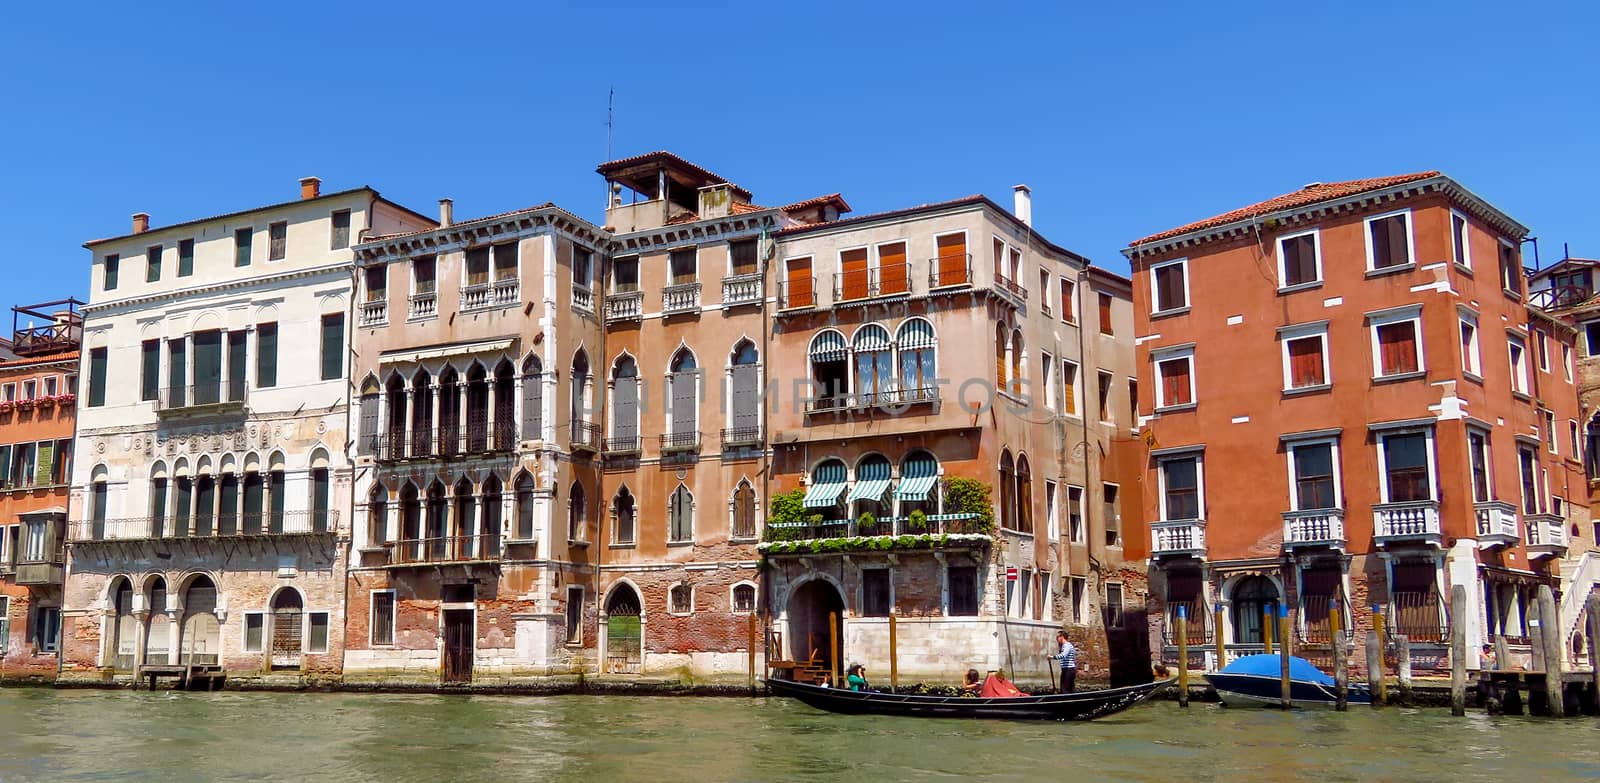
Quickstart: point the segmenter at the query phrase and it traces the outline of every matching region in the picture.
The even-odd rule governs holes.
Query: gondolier
[[[1077,650],[1064,631],[1057,631],[1056,640],[1059,646],[1058,652],[1054,655],[1060,668],[1060,676],[1059,693],[1074,693],[1077,670]]]

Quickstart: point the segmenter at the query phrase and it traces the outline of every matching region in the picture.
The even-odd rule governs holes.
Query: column
[[[470,438],[470,424],[467,418],[467,407],[466,403],[470,387],[470,384],[466,382],[464,375],[459,375],[455,395],[450,404],[455,408],[456,434],[457,442],[451,446],[458,451],[465,450],[466,443]]]
[[[486,376],[485,383],[487,391],[486,428],[487,443],[490,450],[494,449],[498,442],[496,435],[496,409],[498,394],[497,384],[492,376]]]
[[[512,407],[514,419],[510,427],[512,434],[511,440],[514,446],[522,441],[522,423],[527,415],[523,409],[523,387],[524,377],[520,368],[514,368],[513,377],[513,403]]]
[[[390,495],[391,499],[386,504],[386,518],[384,522],[385,528],[377,539],[381,542],[397,540],[401,537],[400,530],[400,515],[401,511],[399,506],[398,493],[385,493]]]
[[[378,437],[379,433],[387,433],[389,417],[387,390],[380,386],[377,403],[376,431],[372,432],[359,431],[359,427],[364,426],[358,409],[357,417],[359,437],[366,439],[366,442],[373,445],[371,451],[375,459],[381,459],[385,457],[385,449],[377,446],[380,441]],[[362,449],[358,445],[357,454],[361,453]]]
[[[405,391],[408,403],[407,410],[408,420],[402,420],[402,429],[404,433],[404,448],[400,453],[408,456],[412,454],[412,445],[414,441],[413,426],[418,396],[415,386],[409,386]]]
[[[440,418],[439,413],[441,403],[440,396],[440,387],[436,379],[430,381],[429,389],[431,390],[431,410],[428,422],[430,430],[434,433],[439,433]],[[437,443],[439,437],[436,435],[428,439],[434,441],[431,445],[430,453],[446,453],[443,444]]]

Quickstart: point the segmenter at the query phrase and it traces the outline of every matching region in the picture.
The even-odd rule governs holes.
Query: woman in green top
[[[863,691],[867,690],[869,686],[865,676],[865,667],[860,664],[852,664],[847,671],[847,684],[850,691]]]

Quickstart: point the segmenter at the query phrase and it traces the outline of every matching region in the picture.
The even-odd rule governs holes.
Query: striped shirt
[[[1061,643],[1060,649],[1056,657],[1061,669],[1076,669],[1077,648],[1069,640]]]

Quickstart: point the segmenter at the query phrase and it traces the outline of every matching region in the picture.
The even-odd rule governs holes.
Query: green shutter
[[[194,240],[189,239],[179,241],[178,277],[185,277],[193,274],[194,262]]]
[[[39,443],[35,471],[34,482],[35,486],[45,486],[50,484],[52,475],[54,450],[54,442],[47,441]]]
[[[228,334],[228,401],[243,401],[245,392],[247,359],[246,335],[244,332],[235,331]]]
[[[10,477],[10,462],[13,448],[9,445],[0,445],[0,488],[4,487],[9,483]]]
[[[159,360],[160,340],[147,340],[142,343],[141,368],[141,400],[154,400],[158,398],[159,375]]]
[[[276,377],[278,346],[278,325],[274,323],[265,323],[257,325],[257,373],[256,384],[257,388],[270,388],[276,386]]]
[[[105,405],[107,362],[107,348],[95,348],[90,350],[90,382],[88,407],[98,407]]]
[[[322,316],[321,356],[322,380],[338,380],[343,374],[344,326],[344,317],[342,313]]]

